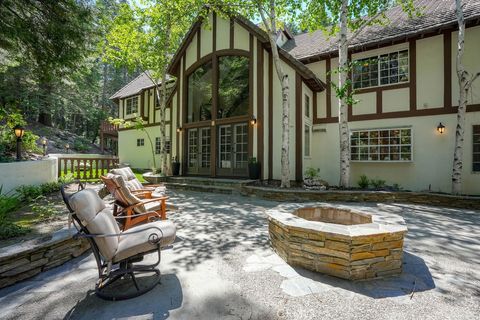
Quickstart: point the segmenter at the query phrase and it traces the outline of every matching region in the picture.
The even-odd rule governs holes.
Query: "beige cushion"
[[[114,175],[112,179],[117,184],[118,188],[115,197],[119,197],[121,199],[117,199],[129,206],[134,205],[141,202],[141,199],[137,197],[133,194],[130,191],[125,180],[124,180],[123,176],[119,175]],[[141,213],[145,212],[143,207],[144,206],[140,206],[139,213]]]
[[[163,234],[160,242],[162,247],[172,244],[175,239],[176,231],[176,226],[172,221],[166,220],[161,221],[157,221],[131,228],[126,231],[127,234],[120,236],[119,241],[118,249],[113,261],[114,263],[136,255],[154,250],[158,247],[148,242],[149,235],[155,233],[159,233],[157,229],[147,229],[150,227],[156,227],[162,230]],[[129,234],[128,233],[140,230],[145,230],[141,232]]]
[[[143,185],[136,179],[134,179],[126,182],[129,189],[133,191],[134,190],[138,190],[143,189]]]
[[[88,224],[92,220],[93,220],[97,213],[101,211],[106,207],[105,204],[98,195],[95,190],[91,189],[86,189],[72,195],[69,200],[69,203],[71,207],[75,212],[78,218]]]
[[[120,230],[114,218],[110,208],[106,208],[104,203],[93,189],[85,189],[71,196],[69,203],[77,216],[82,222],[82,223],[91,234],[119,234]],[[100,238],[101,237],[94,238],[101,254],[106,261],[111,261],[117,250],[119,241],[119,236]]]
[[[159,201],[157,202],[151,202],[144,204],[144,207],[146,212],[156,211],[160,210],[161,204],[161,202]]]
[[[116,175],[121,175],[126,181],[130,181],[131,180],[136,179],[136,177],[130,167],[123,167],[125,168],[113,169],[110,172]]]

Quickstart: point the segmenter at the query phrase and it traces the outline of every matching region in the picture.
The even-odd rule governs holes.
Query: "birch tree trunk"
[[[339,185],[344,188],[349,188],[350,172],[350,144],[348,124],[348,95],[346,89],[343,94],[339,99],[339,108],[338,112],[340,145],[340,180]],[[347,29],[348,0],[342,0],[340,19],[339,48],[339,71],[338,88],[345,89],[348,73],[348,48]]]
[[[276,42],[277,30],[276,25],[275,0],[269,0],[268,20],[263,9],[257,2],[258,9],[262,19],[263,23],[267,29],[269,37],[269,41],[272,52],[271,52],[277,75],[281,85],[282,99],[282,137],[281,160],[281,188],[290,188],[289,140],[289,115],[290,111],[289,96],[289,80],[288,76],[284,71],[282,67]]]
[[[461,0],[455,0],[456,8],[456,14],[459,28],[457,44],[456,69],[459,87],[459,103],[457,115],[457,122],[455,136],[455,142],[453,163],[452,172],[452,194],[460,194],[462,189],[463,150],[465,123],[465,116],[467,104],[467,97],[470,86],[468,80],[468,74],[463,65],[465,30],[465,25],[462,2]]]

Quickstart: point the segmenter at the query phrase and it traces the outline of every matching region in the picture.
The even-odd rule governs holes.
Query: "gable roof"
[[[398,6],[388,10],[385,14],[389,20],[389,24],[385,26],[379,25],[374,25],[366,27],[351,43],[350,48],[357,48],[380,43],[386,41],[391,41],[408,38],[416,35],[453,27],[457,25],[455,10],[455,4],[453,0],[415,0],[415,7],[420,9],[422,16],[409,18],[407,14]],[[334,36],[328,37],[323,31],[319,30],[310,33],[303,33],[286,42],[282,48],[288,52],[297,59],[301,61],[307,61],[313,58],[334,53],[337,49],[336,43],[338,39]],[[464,13],[466,21],[471,21],[480,18],[480,0],[464,0]]]
[[[286,51],[279,48],[279,54],[284,60],[295,68],[305,80],[306,83],[312,90],[319,91],[325,90],[326,86],[312,71]],[[171,74],[175,74],[182,55],[198,29],[202,26],[202,18],[199,18],[192,26],[184,37],[167,70]],[[237,22],[248,30],[253,34],[264,44],[267,49],[270,46],[268,36],[266,32],[246,18],[240,15],[230,15]]]
[[[109,99],[113,100],[127,97],[138,94],[145,89],[154,87],[155,85],[150,78],[151,72],[147,71],[143,72],[111,96]],[[168,74],[167,76],[167,84],[172,79]]]

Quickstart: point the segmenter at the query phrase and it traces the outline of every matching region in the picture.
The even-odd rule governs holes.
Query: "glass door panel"
[[[188,144],[187,148],[188,156],[187,154],[188,164],[188,173],[198,173],[198,133],[197,129],[189,129],[188,132]]]
[[[188,156],[187,154],[188,164],[188,174],[196,174],[209,175],[210,173],[211,140],[211,128],[207,127],[201,128],[188,129],[188,144],[187,148]]]
[[[248,123],[238,123],[234,124],[222,125],[218,127],[218,151],[217,168],[216,172],[218,176],[247,176],[248,172],[247,170],[248,164]]]

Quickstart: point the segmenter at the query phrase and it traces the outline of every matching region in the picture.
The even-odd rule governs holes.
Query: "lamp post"
[[[17,125],[13,128],[14,132],[14,133],[17,139],[16,142],[16,161],[20,161],[21,159],[21,144],[22,138],[24,134],[25,130],[22,126],[18,125]]]
[[[46,154],[47,140],[44,136],[41,141],[43,148],[43,156],[46,156]]]
[[[67,155],[69,152],[70,146],[68,143],[65,145],[66,151]]]

